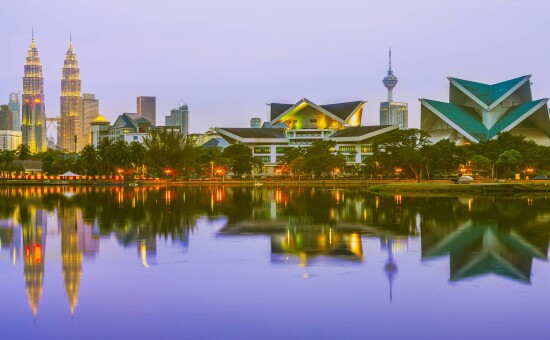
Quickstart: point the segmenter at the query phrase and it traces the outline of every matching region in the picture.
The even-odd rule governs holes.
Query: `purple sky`
[[[119,113],[136,111],[136,97],[140,95],[157,96],[157,122],[164,123],[164,115],[182,99],[190,105],[190,132],[202,132],[212,126],[246,127],[251,117],[266,118],[268,102],[295,102],[304,96],[320,104],[358,100],[368,100],[362,124],[379,124],[378,104],[387,97],[381,81],[387,71],[387,49],[392,46],[394,71],[400,82],[394,91],[394,100],[409,102],[409,125],[419,127],[419,97],[441,100],[448,99],[448,76],[492,83],[527,74],[533,74],[533,97],[550,97],[550,77],[548,40],[550,3],[539,0],[443,0],[347,1],[280,0],[274,1],[248,0],[207,0],[197,1],[163,0],[150,1],[136,0],[13,0],[3,2],[0,35],[4,47],[0,57],[0,102],[7,102],[9,92],[21,90],[24,61],[33,25],[44,72],[47,116],[58,116],[61,70],[70,32],[80,65],[83,91],[96,94],[100,101],[100,112],[112,121]]]

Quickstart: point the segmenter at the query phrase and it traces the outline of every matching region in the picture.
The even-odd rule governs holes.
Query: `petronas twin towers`
[[[61,81],[61,95],[60,116],[58,130],[58,148],[63,151],[76,152],[80,151],[88,142],[86,130],[82,116],[82,105],[80,72],[71,39],[65,58]],[[28,145],[32,153],[43,152],[47,150],[46,125],[43,85],[42,68],[33,34],[24,69],[23,86],[23,109],[22,130],[23,144]]]

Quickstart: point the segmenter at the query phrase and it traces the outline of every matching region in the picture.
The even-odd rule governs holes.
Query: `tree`
[[[518,173],[519,167],[522,161],[522,157],[520,153],[514,149],[510,149],[505,151],[501,153],[496,161],[496,165],[500,168],[502,174],[507,177],[511,176],[516,173]]]
[[[184,136],[179,132],[161,129],[156,129],[151,131],[149,135],[144,140],[144,145],[146,149],[145,156],[146,163],[156,171],[158,176],[167,168],[181,173],[188,174],[194,171],[195,167],[196,161],[200,154],[200,150],[196,145],[195,141],[190,137]]]
[[[117,156],[113,147],[113,142],[108,138],[102,138],[99,143],[97,149],[99,161],[99,169],[100,173],[105,174],[110,174],[114,163],[116,162]]]
[[[428,177],[437,176],[448,176],[452,174],[456,174],[460,164],[464,164],[467,160],[466,153],[466,149],[455,144],[448,139],[444,139],[432,145],[428,145],[424,146],[427,158],[427,163]]]
[[[474,155],[471,159],[470,164],[471,162],[472,170],[475,172],[480,173],[486,176],[486,175],[491,173],[492,163],[491,159],[481,155]]]
[[[86,145],[80,153],[80,159],[81,168],[85,174],[90,175],[96,175],[98,167],[98,156],[96,151],[93,145]]]
[[[395,130],[383,136],[375,143],[374,148],[375,148],[373,158],[370,162],[377,162],[381,168],[385,168],[387,173],[389,168],[393,169],[397,167],[402,168],[408,168],[413,174],[416,180],[420,183],[428,160],[426,147],[431,144],[428,139],[429,135],[425,132],[417,129],[409,129],[407,130]]]
[[[24,144],[20,144],[17,148],[16,151],[16,155],[18,158],[20,160],[24,162],[26,160],[30,158],[31,154],[31,152],[29,146]]]
[[[248,146],[241,144],[233,144],[224,149],[221,156],[229,161],[231,171],[237,176],[251,173],[253,167],[256,163],[252,154],[252,150]]]
[[[0,162],[2,165],[2,172],[11,170],[10,169],[12,164],[15,159],[15,155],[13,151],[9,150],[2,150],[4,151],[0,151]]]
[[[335,169],[339,169],[344,167],[346,163],[344,156],[334,152],[334,148],[336,144],[334,141],[316,140],[306,150],[304,158],[305,160],[305,170],[317,176],[324,176],[332,173]]]

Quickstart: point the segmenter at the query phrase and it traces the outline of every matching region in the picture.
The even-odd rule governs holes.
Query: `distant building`
[[[24,70],[23,84],[22,105],[22,121],[21,125],[22,135],[22,143],[28,146],[32,153],[47,151],[46,118],[44,100],[42,68],[36,44],[33,35],[26,59]]]
[[[12,130],[13,124],[13,114],[8,105],[0,105],[0,130]]]
[[[10,93],[9,97],[9,101],[8,105],[13,116],[13,125],[11,129],[12,130],[21,131],[21,108],[19,100],[19,94],[17,93]]]
[[[152,125],[156,125],[156,97],[150,96],[141,96],[137,98],[137,114],[147,119]]]
[[[88,146],[91,142],[91,125],[94,121],[99,115],[99,103],[94,94],[83,93],[81,102],[82,108],[81,110],[82,114],[82,131],[81,135],[86,139],[83,144]]]
[[[177,108],[171,110],[170,116],[166,116],[165,120],[166,126],[175,126],[179,127],[182,134],[187,136],[189,128],[189,110],[188,105],[185,104]]]
[[[91,124],[91,142],[94,147],[98,146],[100,141],[105,138],[109,138],[110,123],[104,116],[98,115]]]
[[[380,103],[380,125],[398,125],[400,129],[408,129],[408,104],[406,103],[393,101],[393,90],[398,82],[398,78],[393,73],[391,62],[391,49],[389,55],[389,67],[386,78],[384,76],[383,83],[388,91],[388,100]]]
[[[136,142],[142,143],[144,138],[146,137],[149,131],[153,126],[151,122],[139,114],[133,113],[124,113],[118,117],[114,124],[109,130],[109,137],[112,141],[123,140],[129,143]]]
[[[253,128],[261,128],[262,126],[262,122],[261,118],[260,118],[254,117],[256,118],[251,118],[250,123],[250,127]]]
[[[449,103],[432,100],[421,99],[421,129],[430,134],[433,143],[443,139],[449,139],[459,145],[488,141],[497,137],[498,133],[507,132],[517,135],[522,135],[540,145],[550,146],[550,122],[547,104],[548,98],[533,100],[531,89],[531,74],[491,85],[455,78],[448,78],[450,82]]]
[[[400,129],[404,129],[408,128],[408,104],[403,102],[380,102],[380,125],[398,125]]]
[[[21,131],[9,130],[0,130],[0,150],[7,150],[11,151],[16,150],[18,146],[22,143],[22,135]]]

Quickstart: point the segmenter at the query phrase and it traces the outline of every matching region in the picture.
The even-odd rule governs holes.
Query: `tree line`
[[[336,142],[328,140],[316,140],[308,147],[292,147],[286,148],[275,169],[275,174],[300,178],[304,176],[319,178],[340,176],[344,173],[369,178],[402,178],[429,179],[446,178],[463,174],[474,174],[481,177],[509,178],[520,172],[532,176],[550,172],[550,164],[546,161],[550,155],[550,147],[538,145],[522,136],[513,135],[507,132],[499,134],[496,139],[458,146],[447,138],[431,144],[427,133],[417,129],[392,131],[377,138],[372,145],[373,153],[360,164],[346,165],[346,156],[335,150]],[[250,147],[240,144],[232,145],[224,149],[199,147],[193,139],[178,132],[155,130],[145,138],[143,143],[133,142],[129,144],[123,140],[102,139],[97,147],[86,145],[80,153],[68,153],[50,149],[45,152],[32,155],[28,147],[22,144],[14,151],[0,151],[0,168],[2,172],[23,170],[14,165],[15,160],[25,161],[29,159],[41,160],[45,174],[58,175],[68,171],[83,175],[102,175],[123,174],[153,177],[203,178],[220,177],[230,172],[237,176],[260,173],[263,163],[259,158],[254,158]]]

